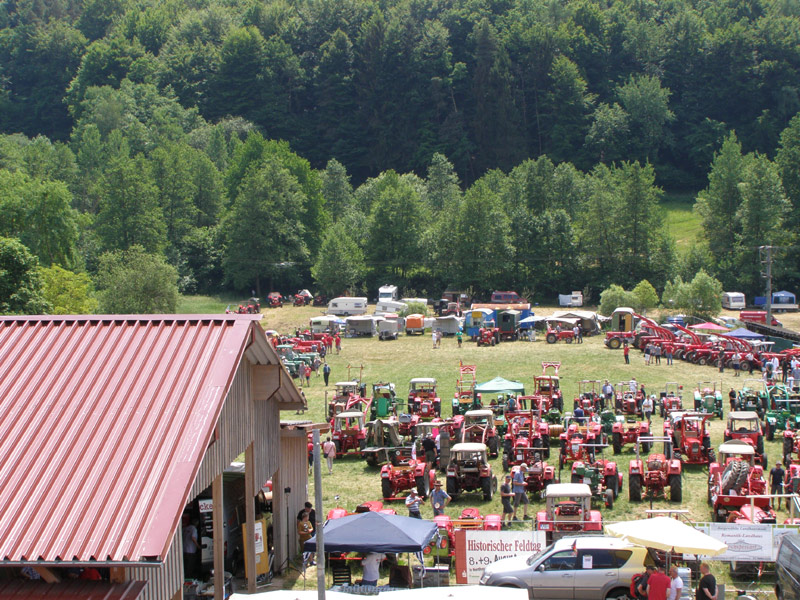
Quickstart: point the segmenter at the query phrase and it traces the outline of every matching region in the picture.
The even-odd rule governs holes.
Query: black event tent
[[[367,512],[327,521],[324,526],[324,552],[367,552],[388,553],[421,552],[438,531],[435,522],[396,515],[392,515],[373,512]],[[316,535],[304,543],[303,550],[307,552],[316,551]]]

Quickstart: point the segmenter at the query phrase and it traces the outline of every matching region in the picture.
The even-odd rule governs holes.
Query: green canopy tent
[[[505,379],[501,377],[497,377],[489,381],[480,384],[475,387],[475,391],[482,394],[513,393],[517,395],[524,395],[524,386],[521,382],[511,381]]]

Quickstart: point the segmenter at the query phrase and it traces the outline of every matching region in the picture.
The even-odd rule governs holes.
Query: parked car
[[[782,537],[775,565],[776,573],[775,593],[778,600],[800,600],[800,535],[794,534],[787,534]]]
[[[480,581],[481,585],[513,587],[527,590],[532,598],[574,598],[605,600],[629,598],[631,579],[654,561],[647,549],[620,539],[604,536],[564,537],[538,553],[502,559],[486,567]]]

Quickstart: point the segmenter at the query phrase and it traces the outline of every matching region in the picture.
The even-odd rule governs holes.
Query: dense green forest
[[[659,290],[679,278],[689,281],[702,269],[749,296],[762,290],[757,246],[776,244],[776,286],[795,289],[800,280],[800,251],[795,247],[800,215],[800,1],[796,0],[193,0],[6,0],[0,9],[0,269],[21,283],[0,286],[0,308],[6,311],[58,310],[52,290],[76,285],[103,310],[129,310],[114,282],[143,270],[142,284],[174,279],[183,293],[311,288],[330,294],[371,290],[389,279],[413,292],[434,295],[450,284],[483,293],[494,288],[518,289],[541,301],[572,289],[583,289],[593,300],[612,282],[628,287],[645,278]],[[659,207],[664,190],[695,192],[704,234],[698,243],[678,254]]]

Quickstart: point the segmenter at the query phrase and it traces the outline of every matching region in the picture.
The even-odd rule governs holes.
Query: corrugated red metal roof
[[[54,584],[48,584],[38,581],[14,581],[0,582],[0,598],[18,600],[46,600],[50,599],[69,600],[137,600],[147,583],[139,581],[115,584],[97,581],[82,581],[78,580]]]
[[[237,367],[249,343],[264,333],[252,318],[233,316],[169,316],[12,317],[0,318],[0,560],[7,562],[34,561],[124,561],[159,560],[165,556]]]

